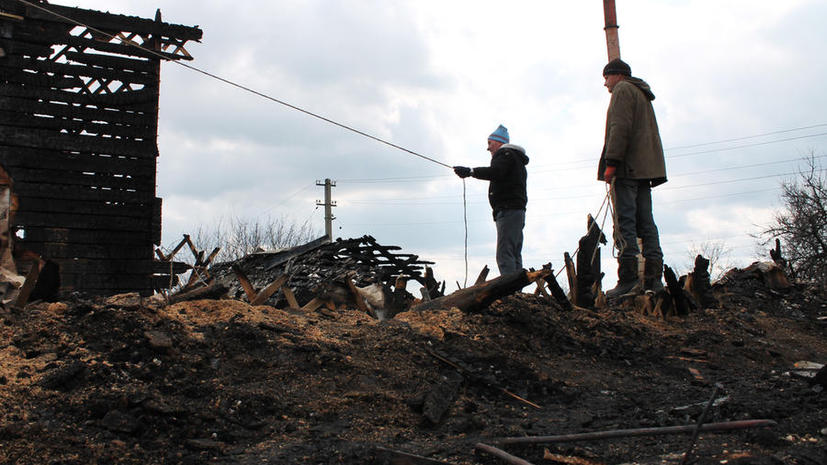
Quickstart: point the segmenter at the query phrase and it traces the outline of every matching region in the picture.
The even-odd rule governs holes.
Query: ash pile
[[[228,289],[227,294],[230,298],[241,299],[246,295],[250,301],[280,308],[335,307],[345,305],[355,306],[361,302],[354,298],[354,291],[362,296],[371,314],[374,309],[394,313],[407,309],[416,298],[435,298],[443,295],[445,284],[434,279],[431,261],[420,260],[417,255],[398,252],[401,247],[380,245],[372,236],[366,235],[359,238],[331,240],[326,236],[293,248],[251,254],[234,261],[215,264],[208,271],[214,280]],[[418,283],[420,296],[415,296],[406,290],[409,280]],[[265,295],[268,288],[275,290],[270,296]],[[380,318],[393,315],[373,315]]]

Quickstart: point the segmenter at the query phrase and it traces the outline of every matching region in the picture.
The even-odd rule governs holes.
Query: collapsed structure
[[[192,60],[184,45],[189,41],[201,39],[201,29],[162,22],[160,10],[152,20],[32,1],[0,0],[0,181],[3,218],[3,268],[13,274],[17,271],[11,257],[12,250],[21,274],[40,272],[48,260],[55,266],[51,277],[62,291],[82,291],[104,295],[130,291],[151,294],[154,288],[153,248],[161,242],[161,199],[156,196],[157,127],[161,60]]]

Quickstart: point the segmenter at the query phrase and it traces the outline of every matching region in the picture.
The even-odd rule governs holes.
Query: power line
[[[827,126],[827,123],[823,123],[814,125],[788,129],[769,132],[750,136],[746,136],[735,138],[725,139],[717,141],[681,146],[669,147],[664,150],[676,150],[717,144],[722,143],[731,142],[778,134],[793,132],[808,129],[810,129]]]
[[[110,34],[73,19],[54,12],[42,6],[26,0],[16,0],[19,2],[45,12],[102,35],[111,39],[117,39],[126,45],[132,46],[158,57],[166,61],[170,61],[181,66],[227,84],[310,116],[381,143],[448,168],[452,168],[452,166],[383,139],[308,110],[271,96],[230,80],[177,60],[171,60],[162,54],[133,42]]]
[[[778,143],[823,136],[827,135],[827,132],[821,133],[811,134],[789,138],[745,144],[731,147],[727,147],[674,155],[669,154],[669,149],[665,150],[667,160],[697,155],[715,153]],[[568,171],[580,169],[596,162],[597,158],[581,158],[583,159],[573,160],[559,164],[557,167],[545,170],[534,170],[535,173],[553,171]],[[709,145],[713,143],[706,143],[704,144],[697,144],[697,146]],[[551,166],[550,165],[533,165],[536,166]],[[738,138],[742,140],[747,138]]]
[[[680,158],[701,154],[714,153],[725,151],[737,150],[738,149],[765,145],[802,139],[827,135],[827,131],[823,133],[820,133],[801,136],[770,141],[760,142],[749,144],[732,147],[701,151],[686,153],[687,154],[672,155],[668,157],[669,159]]]
[[[423,202],[422,199],[430,199],[453,198],[453,196],[434,196],[430,197],[418,197],[415,201],[408,198],[387,198],[380,200],[347,200],[346,203],[356,204],[379,205],[455,205],[459,202]],[[674,186],[668,184],[658,188],[658,191],[669,190],[683,189],[713,185],[727,184],[748,181],[798,175],[798,172],[785,173],[734,179]],[[541,200],[568,200],[593,198],[597,195],[593,194],[576,195],[557,197],[536,197],[531,199],[536,201]],[[468,203],[472,204],[481,204],[485,202],[478,201]],[[820,169],[815,172],[822,172],[827,171],[827,169]],[[480,194],[476,196],[479,198],[486,194]]]
[[[793,176],[801,174],[797,172],[790,172],[792,173],[787,173],[772,175],[761,176],[722,181],[703,183],[681,186],[664,187],[660,190],[669,190],[689,188],[731,183],[772,178],[787,176]],[[827,169],[818,169],[813,172],[822,172],[827,171]]]
[[[803,158],[799,158],[754,164],[723,168],[712,169],[701,171],[686,173],[681,173],[671,177],[678,177],[702,174],[706,174],[715,172],[728,171],[738,169],[751,168],[756,167],[773,165],[805,160]],[[812,159],[818,159],[827,157],[827,155],[813,156]]]

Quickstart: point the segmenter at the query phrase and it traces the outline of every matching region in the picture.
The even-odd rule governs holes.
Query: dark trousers
[[[617,230],[614,239],[619,252],[619,259],[636,257],[640,251],[637,242],[639,236],[642,240],[643,249],[642,254],[644,259],[662,261],[663,255],[659,242],[659,233],[653,217],[651,189],[649,180],[639,180],[620,178],[616,178],[614,185],[615,212],[617,217],[617,228],[621,236],[617,238]]]
[[[523,243],[523,230],[525,223],[525,210],[513,209],[507,209],[505,210],[500,210],[496,213],[495,218],[497,233],[497,239],[496,258],[500,276],[519,271],[523,268],[522,264],[521,251]]]

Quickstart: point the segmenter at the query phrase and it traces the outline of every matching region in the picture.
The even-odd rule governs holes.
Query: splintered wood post
[[[547,298],[550,298],[550,296],[546,290],[545,288],[546,284],[545,280],[541,279],[539,279],[534,282],[537,286],[537,287],[534,292],[535,297],[536,296],[541,295]]]
[[[236,263],[231,268],[235,274],[240,284],[246,295],[249,302],[252,302],[256,297],[256,292],[245,273],[243,271]]]
[[[550,270],[544,270],[529,272],[522,270],[490,280],[481,284],[458,290],[452,294],[435,299],[429,302],[424,302],[410,308],[417,311],[447,309],[455,307],[466,312],[476,312],[481,310],[497,299],[510,295],[520,290],[537,279],[543,279],[552,274]]]
[[[695,263],[693,271],[688,275],[685,287],[693,296],[701,306],[707,308],[715,304],[715,299],[711,291],[710,275],[708,269],[710,261],[699,254],[695,259]]]
[[[221,250],[220,247],[215,247],[208,257],[207,258],[202,265],[204,266],[208,266]]]
[[[203,256],[204,252],[197,250],[189,235],[184,234],[184,242],[188,245],[191,252],[195,258],[195,262],[194,266],[199,266],[202,264]]]
[[[170,260],[174,257],[187,242],[189,238],[189,236],[188,235],[184,235],[183,239],[180,241],[170,254],[166,257],[165,261]]]
[[[286,285],[282,287],[282,291],[287,301],[290,308],[301,308],[291,288]]]
[[[576,257],[576,274],[577,290],[576,305],[588,308],[594,306],[596,297],[599,292],[601,279],[600,256],[599,243],[606,243],[605,235],[589,213],[587,219],[587,232],[579,241]]]
[[[426,289],[428,294],[428,300],[436,298],[443,295],[444,289],[444,280],[442,290],[440,290],[440,286],[434,277],[434,273],[432,268],[426,265],[425,268],[425,273],[422,282]]]
[[[489,269],[487,265],[486,264],[480,272],[474,284],[475,286],[481,284],[485,282],[489,273]]]
[[[780,240],[776,238],[775,241],[775,248],[769,251],[771,257],[773,261],[781,267],[785,269],[787,265],[787,261],[782,255]]]
[[[313,311],[324,305],[325,301],[317,297],[315,297],[301,308],[302,311],[308,312]]]
[[[513,465],[532,465],[531,463],[521,458],[512,455],[498,448],[488,445],[480,443],[475,444],[475,448],[483,451],[496,457],[501,459],[506,462]]]
[[[286,275],[282,275],[265,288],[251,301],[251,305],[261,305],[283,286],[287,282],[288,276]]]
[[[358,291],[354,283],[353,284],[352,276],[348,275],[346,279],[346,283],[354,299],[359,310],[366,313],[370,313],[368,308],[362,296]]]
[[[564,261],[568,280],[569,288],[569,293],[571,297],[571,301],[574,305],[579,306],[578,299],[578,291],[577,284],[575,267],[571,257],[568,252],[564,252]]]
[[[683,294],[683,290],[680,285],[674,272],[670,267],[664,265],[664,278],[667,284],[668,290],[674,302],[677,315],[682,316],[688,315],[689,311],[689,307]]]
[[[407,286],[407,280],[408,279],[403,276],[398,276],[395,282],[394,287],[395,291],[397,289],[405,290]]]
[[[552,273],[546,278],[545,278],[552,295],[559,305],[565,310],[572,310],[573,306],[571,302],[567,297],[564,291],[559,284],[556,279],[555,275]]]
[[[39,277],[40,267],[40,258],[34,260],[29,272],[26,277],[24,282],[13,305],[14,308],[19,309],[24,308],[31,294],[34,289]]]

